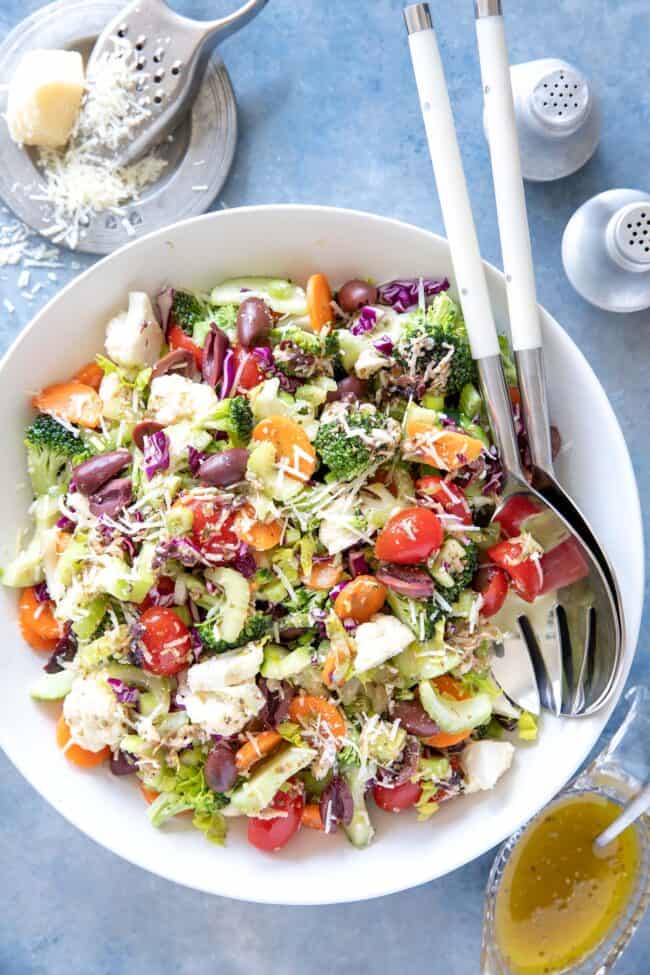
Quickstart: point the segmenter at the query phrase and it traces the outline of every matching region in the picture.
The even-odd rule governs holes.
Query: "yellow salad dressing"
[[[524,835],[507,864],[496,896],[495,919],[496,938],[502,954],[516,975],[546,975],[578,962],[601,942],[622,914],[634,889],[640,855],[638,837],[633,826],[597,855],[592,851],[592,841],[619,815],[621,806],[593,792],[571,796],[553,805]]]

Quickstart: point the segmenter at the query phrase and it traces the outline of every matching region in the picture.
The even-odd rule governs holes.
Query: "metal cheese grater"
[[[248,0],[236,11],[215,21],[201,22],[178,15],[162,0],[135,0],[109,22],[97,40],[87,67],[87,76],[92,79],[94,69],[102,59],[112,56],[121,49],[129,51],[137,79],[136,89],[139,93],[145,113],[141,122],[131,128],[128,142],[110,153],[117,166],[125,166],[135,162],[170,134],[190,107],[199,87],[209,55],[216,44],[242,28],[265,7],[268,0]]]
[[[559,59],[541,59],[512,66],[511,77],[520,149],[523,177],[532,181],[549,181],[567,176],[581,168],[592,156],[599,142],[602,122],[600,107],[591,85],[578,69]]]
[[[613,189],[595,196],[580,207],[571,218],[564,232],[562,244],[562,258],[568,278],[580,295],[593,304],[608,311],[619,312],[640,311],[650,307],[650,194],[630,189]]]

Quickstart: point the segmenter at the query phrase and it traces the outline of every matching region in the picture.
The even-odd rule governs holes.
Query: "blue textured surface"
[[[492,858],[491,854],[448,877],[413,891],[364,904],[312,909],[258,907],[212,898],[177,887],[132,867],[89,841],[58,816],[1,758],[0,843],[4,895],[0,921],[0,971],[5,975],[131,975],[214,972],[232,975],[268,970],[297,975],[318,968],[333,973],[402,970],[466,975],[478,971],[482,893]],[[351,206],[402,218],[437,231],[442,229],[414,88],[398,0],[271,0],[268,9],[242,34],[222,47],[239,101],[241,141],[221,202],[230,205],[291,201]],[[650,25],[643,0],[554,0],[533,6],[513,0],[507,4],[511,58],[516,62],[549,55],[567,58],[595,79],[604,101],[604,137],[597,156],[579,174],[554,185],[527,187],[540,298],[580,345],[603,383],[622,424],[637,471],[642,498],[648,495],[650,313],[618,317],[589,307],[572,292],[559,262],[561,233],[572,211],[592,194],[613,186],[643,186],[650,168],[650,141],[647,136],[650,107],[643,84]],[[488,159],[481,128],[481,96],[470,0],[454,0],[439,7],[439,29],[484,257],[500,264]],[[18,294],[15,268],[0,273],[0,299],[10,298],[17,310],[0,321],[0,345],[3,350],[36,309],[46,288],[30,303]],[[623,975],[646,972],[650,953],[650,926],[646,923],[617,970]],[[0,29],[3,33],[41,4],[25,0],[1,0]],[[650,674],[645,645],[650,621],[646,613],[632,679],[647,682]],[[199,1],[175,6],[194,16],[215,16],[236,3]],[[68,255],[48,293],[91,260]]]

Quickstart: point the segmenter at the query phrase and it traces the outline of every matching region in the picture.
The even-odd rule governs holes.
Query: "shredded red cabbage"
[[[200,548],[190,539],[182,537],[175,537],[158,545],[152,563],[152,568],[157,569],[170,559],[176,559],[189,569],[206,563]]]
[[[160,430],[143,438],[144,469],[147,477],[150,481],[156,472],[167,470],[170,464],[169,445],[169,439],[164,431]]]
[[[118,678],[108,677],[107,681],[116,696],[117,700],[121,703],[131,705],[137,705],[139,701],[139,692],[137,688],[128,685]]]
[[[379,300],[384,304],[390,305],[397,313],[403,313],[418,304],[420,283],[421,280],[425,298],[432,297],[449,288],[449,281],[445,278],[441,280],[427,279],[419,279],[400,279],[391,281],[379,287]]]
[[[200,451],[191,445],[188,448],[188,467],[193,476],[197,476],[199,471],[200,466],[203,461],[208,455],[204,452]]]
[[[349,584],[349,579],[341,582],[334,586],[330,592],[330,597],[333,603],[337,597],[342,590]]]
[[[384,335],[375,340],[373,343],[374,348],[380,353],[387,356],[391,355],[395,345],[388,335]]]
[[[348,553],[348,561],[350,573],[354,577],[371,573],[366,559],[362,551],[357,550],[353,550]]]
[[[253,555],[249,548],[245,543],[241,543],[235,559],[232,564],[232,567],[243,575],[247,579],[251,578],[257,570],[257,565]]]
[[[64,515],[58,519],[56,523],[56,527],[64,531],[74,531],[76,524],[73,520],[68,517]]]
[[[50,600],[50,596],[46,582],[42,582],[33,587],[34,595],[38,603],[48,602]]]
[[[266,370],[272,371],[274,367],[274,363],[270,347],[254,347],[251,351],[253,355],[257,358],[261,366]]]
[[[232,349],[228,349],[225,355],[223,365],[222,379],[220,388],[219,399],[222,400],[230,396],[232,391],[237,368],[234,354]]]
[[[377,322],[377,314],[375,310],[368,306],[362,306],[359,317],[350,328],[350,332],[356,336],[360,335],[372,330],[375,326]]]

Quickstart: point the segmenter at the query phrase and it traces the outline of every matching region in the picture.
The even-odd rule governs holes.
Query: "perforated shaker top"
[[[628,260],[638,264],[650,265],[650,205],[646,202],[635,203],[623,208],[618,216],[614,233],[617,246],[623,256]]]
[[[574,68],[568,66],[557,69],[542,76],[533,89],[531,103],[534,113],[545,125],[558,129],[571,129],[580,125],[588,114],[591,95],[586,78]]]

